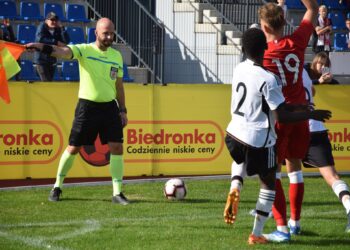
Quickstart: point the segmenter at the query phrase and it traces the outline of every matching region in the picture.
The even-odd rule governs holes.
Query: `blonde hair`
[[[319,8],[319,10],[324,9],[326,9],[328,11],[327,7],[324,5],[320,5]]]
[[[277,31],[281,29],[285,24],[284,12],[281,6],[278,5],[274,3],[267,3],[259,8],[258,12],[260,20],[262,20],[267,23],[269,27],[275,31]]]

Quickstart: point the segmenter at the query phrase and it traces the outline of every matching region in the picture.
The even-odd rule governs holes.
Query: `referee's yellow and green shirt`
[[[79,62],[80,84],[78,97],[80,98],[96,102],[110,102],[116,98],[116,88],[115,84],[117,78],[123,78],[123,60],[120,52],[110,47],[105,51],[100,50],[93,42],[89,44],[84,44],[68,45],[72,51],[73,55],[73,59],[77,59]]]

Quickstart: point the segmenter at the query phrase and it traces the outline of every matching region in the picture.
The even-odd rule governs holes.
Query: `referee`
[[[112,177],[113,189],[113,193],[112,202],[127,205],[129,202],[122,192],[122,184],[124,163],[123,156],[123,128],[128,123],[124,89],[122,80],[123,74],[123,60],[121,54],[116,50],[111,47],[115,34],[114,32],[115,28],[113,22],[107,18],[101,18],[96,25],[96,43],[70,45],[61,47],[39,43],[30,43],[26,45],[27,49],[32,51],[36,50],[51,56],[64,59],[77,59],[79,63],[80,80],[79,91],[79,98],[75,112],[75,116],[69,138],[69,145],[63,153],[59,163],[55,184],[49,195],[49,201],[59,201],[62,193],[62,188],[64,179],[71,168],[77,154],[83,145],[93,145],[98,133],[103,144],[108,144],[111,155],[110,158],[110,172]]]

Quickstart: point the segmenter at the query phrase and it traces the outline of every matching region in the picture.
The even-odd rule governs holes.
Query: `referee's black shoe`
[[[112,197],[112,203],[118,203],[122,205],[128,205],[130,203],[128,199],[125,197],[123,193],[121,193]]]
[[[50,194],[48,200],[54,202],[56,202],[60,200],[60,195],[62,194],[62,190],[58,187],[53,188],[50,192]]]

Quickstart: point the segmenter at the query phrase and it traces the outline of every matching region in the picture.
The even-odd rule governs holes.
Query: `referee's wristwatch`
[[[119,109],[120,113],[127,113],[127,109],[125,108],[121,108]]]

